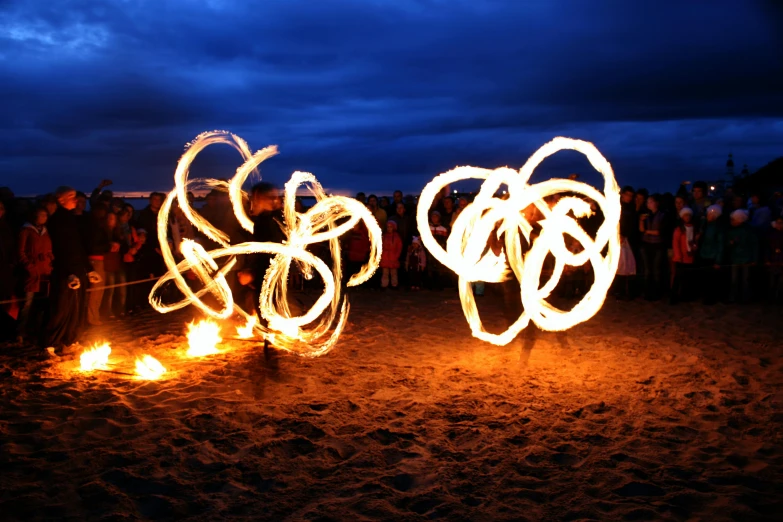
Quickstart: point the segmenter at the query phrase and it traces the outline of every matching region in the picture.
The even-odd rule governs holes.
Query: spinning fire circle
[[[592,317],[601,307],[616,272],[621,248],[618,229],[621,210],[619,188],[610,165],[593,144],[559,136],[536,151],[518,172],[509,168],[487,169],[472,167],[459,167],[438,176],[423,189],[417,209],[417,222],[423,244],[435,258],[458,275],[460,300],[473,335],[482,340],[499,345],[507,345],[532,321],[543,330],[558,331],[567,329]],[[499,334],[492,334],[485,330],[479,315],[471,282],[502,282],[509,278],[508,265],[519,282],[523,312],[507,330]],[[430,230],[428,215],[437,195],[449,184],[466,179],[485,179],[475,200],[458,215],[444,249],[438,244]],[[576,150],[585,155],[591,164],[604,178],[603,194],[587,184],[568,179],[553,179],[536,184],[528,184],[533,171],[546,158],[563,149]],[[592,287],[570,311],[563,311],[550,304],[547,299],[558,283],[566,266],[580,266],[589,261],[596,276]],[[574,219],[592,214],[590,205],[579,197],[565,196],[551,207],[544,201],[544,197],[563,193],[579,194],[593,200],[603,212],[604,220],[593,240]],[[523,213],[532,204],[544,217],[538,222],[542,230],[525,255],[522,251],[519,232],[530,242],[532,226]],[[550,252],[555,258],[553,273],[542,287],[540,281],[545,259]],[[493,233],[498,240],[504,234],[504,252],[497,255],[487,247]],[[566,235],[571,236],[583,249],[577,253],[571,252],[566,243]],[[507,186],[508,199],[502,199],[494,196],[502,185]]]
[[[286,237],[285,243],[249,242],[232,245],[228,236],[201,216],[191,206],[187,196],[188,188],[198,185],[228,190],[234,214],[241,226],[249,232],[253,233],[253,222],[246,212],[242,185],[262,161],[278,153],[274,146],[251,153],[245,141],[237,136],[223,131],[212,131],[200,135],[191,143],[179,162],[175,175],[175,188],[168,194],[158,214],[157,231],[162,257],[169,271],[154,286],[149,297],[150,305],[163,314],[193,304],[207,315],[217,319],[226,319],[236,313],[252,324],[252,315],[236,306],[226,277],[236,265],[236,256],[248,254],[270,254],[274,256],[260,286],[259,310],[266,323],[254,322],[252,327],[257,334],[273,339],[276,347],[307,356],[321,356],[333,347],[345,324],[348,311],[348,302],[341,294],[340,237],[362,220],[367,227],[371,245],[369,261],[348,280],[347,286],[356,286],[368,280],[379,266],[381,251],[381,230],[370,211],[358,201],[343,196],[328,196],[311,173],[295,172],[285,186],[282,229]],[[228,144],[236,149],[245,160],[229,183],[213,179],[188,180],[189,166],[201,150],[214,143]],[[315,269],[324,282],[324,291],[309,310],[300,316],[294,316],[288,304],[288,280],[292,262],[296,262],[304,277],[310,279]],[[184,215],[196,229],[222,247],[208,251],[194,240],[184,239],[179,247],[184,259],[177,263],[169,243],[169,216],[175,200]],[[323,261],[306,250],[308,245],[328,241],[335,264],[331,270]],[[295,211],[296,191],[303,186],[316,198],[316,204],[305,213]],[[185,297],[176,303],[163,303],[160,296],[161,286],[172,280]],[[182,275],[191,270],[204,286],[194,292]],[[201,299],[209,293],[218,304],[213,307]],[[225,258],[221,267],[217,261]]]

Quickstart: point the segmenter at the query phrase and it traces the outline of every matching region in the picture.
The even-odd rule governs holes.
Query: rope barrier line
[[[91,292],[99,290],[111,289],[156,281],[160,278],[154,277],[150,278],[111,285],[107,285],[99,287],[92,287],[87,289],[86,292]],[[18,298],[20,299],[15,299],[0,301],[0,305],[11,304],[18,302],[24,302],[24,298]],[[48,298],[48,296],[39,296],[34,299],[41,299]]]
[[[108,285],[101,287],[93,287],[86,290],[86,292],[92,292],[98,290],[108,289],[128,286],[155,281],[156,281],[160,278],[154,277],[141,280],[132,281],[113,285]],[[0,306],[3,305],[24,302],[24,298],[20,298],[3,301],[0,301]],[[696,270],[703,270],[712,269],[712,266],[697,265],[695,263],[689,266]],[[726,268],[730,268],[734,266],[747,266],[749,265],[720,265],[720,269]],[[768,266],[764,264],[754,264],[750,267],[758,267],[767,268]],[[36,300],[41,299],[48,298],[48,296],[35,297]],[[627,276],[631,278],[636,276]],[[772,265],[776,267],[780,265]]]

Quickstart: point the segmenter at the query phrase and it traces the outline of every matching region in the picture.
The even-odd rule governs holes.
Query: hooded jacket
[[[723,259],[724,237],[724,232],[722,226],[717,219],[714,221],[709,221],[704,225],[699,250],[700,259],[716,264],[720,264]]]
[[[400,268],[400,258],[403,245],[402,240],[396,230],[396,225],[394,232],[386,232],[382,237],[382,248],[380,264],[380,268],[395,269]],[[389,223],[394,223],[393,221]]]
[[[41,281],[52,274],[52,264],[54,257],[52,251],[52,241],[45,226],[40,229],[30,223],[26,223],[20,232],[18,250],[19,264],[24,268],[26,275],[24,282],[24,292],[39,292],[41,288]]]
[[[734,265],[738,265],[755,263],[758,259],[758,243],[755,231],[751,229],[750,225],[746,222],[738,226],[733,226],[726,232],[729,263]]]

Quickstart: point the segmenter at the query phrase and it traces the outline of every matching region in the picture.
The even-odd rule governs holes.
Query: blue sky
[[[65,182],[87,190],[105,176],[114,180],[117,191],[169,189],[183,145],[204,130],[228,129],[245,138],[254,150],[277,143],[282,153],[263,165],[262,176],[281,185],[294,170],[309,170],[332,189],[418,192],[434,175],[460,164],[519,167],[535,149],[558,134],[593,141],[614,166],[620,183],[674,191],[680,180],[720,177],[728,152],[752,170],[783,154],[783,12],[778,1],[629,1],[291,0],[240,1],[156,0],[13,0],[0,3],[0,99],[4,137],[0,149],[0,182],[21,194],[48,192]],[[229,149],[203,153],[196,173],[229,178],[238,164],[239,156]],[[540,177],[589,171],[587,164],[570,153],[542,164]]]

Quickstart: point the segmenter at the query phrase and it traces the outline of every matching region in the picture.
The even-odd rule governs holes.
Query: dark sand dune
[[[316,360],[281,354],[267,362],[255,344],[230,342],[226,353],[196,361],[182,358],[186,313],[161,316],[153,313],[89,333],[91,340],[111,340],[117,370],[131,370],[135,356],[149,352],[170,369],[163,381],[145,382],[107,372],[86,376],[71,371],[81,347],[60,359],[47,358],[29,350],[6,347],[0,357],[0,518],[4,520],[406,520],[778,520],[783,510],[783,411],[780,309],[688,306],[608,303],[594,319],[567,332],[528,335],[521,346],[497,347],[472,339],[454,294],[377,294],[359,290],[353,297],[348,328],[331,354]],[[489,296],[481,303],[487,318],[501,314]]]

